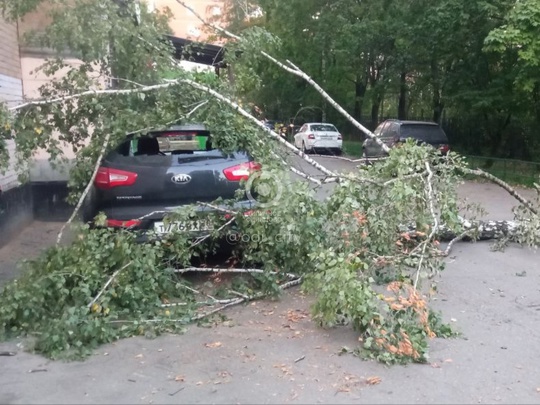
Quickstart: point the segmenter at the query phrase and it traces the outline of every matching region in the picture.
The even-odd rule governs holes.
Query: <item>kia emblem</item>
[[[185,184],[191,181],[191,176],[190,176],[186,174],[179,174],[172,176],[171,180],[173,183],[180,184]]]

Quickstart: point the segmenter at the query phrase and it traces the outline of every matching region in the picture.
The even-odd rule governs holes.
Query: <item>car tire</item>
[[[95,215],[97,214],[96,209],[95,194],[95,190],[93,186],[92,186],[89,191],[84,200],[79,210],[79,219],[84,223],[89,223],[93,220]]]

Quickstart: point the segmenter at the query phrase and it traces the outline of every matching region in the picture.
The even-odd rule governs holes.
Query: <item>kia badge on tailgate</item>
[[[186,174],[179,174],[172,176],[171,180],[173,183],[180,184],[185,184],[191,181],[191,176],[190,176]]]

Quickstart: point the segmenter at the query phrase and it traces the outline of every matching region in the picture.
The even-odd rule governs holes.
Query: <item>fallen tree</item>
[[[317,297],[312,316],[323,326],[332,326],[346,320],[358,331],[365,351],[384,362],[426,361],[429,337],[448,335],[448,330],[428,307],[423,288],[444,268],[444,258],[457,241],[497,238],[537,246],[539,241],[538,209],[503,181],[471,170],[455,152],[441,159],[431,148],[408,144],[388,152],[390,157],[379,163],[347,173],[334,172],[300,151],[258,121],[246,108],[234,84],[211,75],[186,73],[170,55],[170,48],[159,39],[162,16],[142,13],[145,23],[135,27],[118,13],[118,5],[79,0],[57,15],[47,35],[51,45],[61,51],[67,45],[82,52],[82,64],[71,68],[61,59],[48,62],[43,70],[54,75],[60,68],[69,70],[68,75],[41,88],[42,98],[0,110],[1,137],[15,140],[21,162],[26,162],[38,148],[45,148],[55,158],[61,155],[58,138],[78,152],[76,167],[72,173],[72,200],[76,206],[69,223],[73,221],[89,190],[104,153],[130,133],[140,133],[178,121],[201,121],[211,129],[216,146],[224,150],[248,150],[265,167],[256,185],[248,180],[246,188],[264,186],[272,191],[259,203],[269,208],[248,216],[216,202],[213,206],[231,217],[215,214],[213,235],[193,241],[186,234],[174,233],[139,246],[130,230],[91,229],[80,224],[74,228],[77,237],[72,244],[55,246],[42,257],[26,265],[27,272],[21,278],[5,287],[0,297],[0,336],[34,336],[36,350],[53,357],[88,354],[98,344],[137,334],[153,335],[165,331],[180,331],[187,324],[204,319],[232,305],[278,294],[284,289],[304,282],[304,288]],[[481,175],[503,187],[521,203],[514,221],[477,221],[475,207],[462,205],[455,191],[463,173]],[[193,268],[192,257],[211,254],[218,239],[235,233],[247,236],[239,244],[235,270]],[[247,275],[238,279],[237,286],[227,286],[225,298],[193,286],[181,275],[195,271]],[[368,137],[372,135],[329,96],[313,79],[292,62],[282,63],[263,51],[261,56],[307,82]],[[89,17],[98,12],[105,16],[97,40],[89,45],[86,36],[67,36],[76,24],[91,24]],[[334,191],[326,201],[317,200],[312,186],[334,183]],[[170,215],[169,220],[189,221],[196,207],[188,207]],[[120,88],[102,89],[102,77],[110,77],[113,70]],[[157,69],[142,69],[141,60],[157,60]],[[215,27],[243,44],[259,46]],[[376,293],[376,284],[386,284],[386,294]],[[320,174],[308,174],[301,166],[309,166]],[[104,48],[102,38],[113,39],[111,45]],[[443,251],[440,246],[441,239],[450,241]],[[239,64],[248,62],[232,58],[228,63]],[[291,173],[306,181],[291,180]],[[104,222],[99,214],[95,223]]]

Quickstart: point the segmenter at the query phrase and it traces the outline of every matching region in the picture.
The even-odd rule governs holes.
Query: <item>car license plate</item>
[[[205,220],[193,220],[195,221],[183,222],[171,222],[166,224],[163,222],[154,222],[154,228],[155,232],[162,234],[166,233],[177,232],[198,232],[209,231],[213,229],[211,221]]]
[[[325,136],[321,136],[321,139],[326,140],[332,140],[333,138],[334,137],[327,135],[323,135]]]

